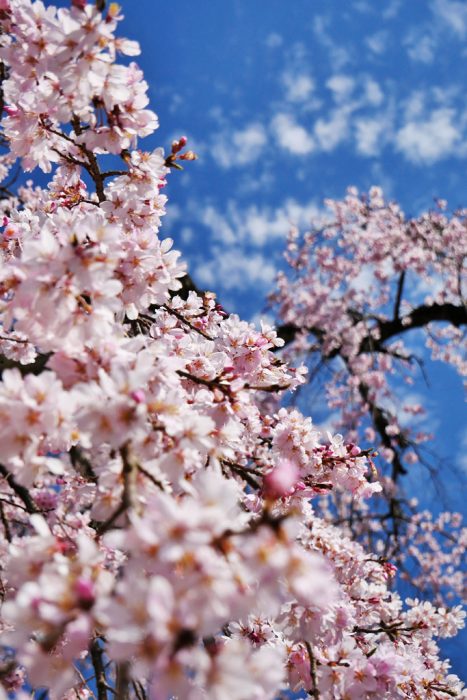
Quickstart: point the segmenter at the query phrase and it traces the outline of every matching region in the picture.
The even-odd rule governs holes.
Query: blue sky
[[[370,1],[352,0],[202,0],[195,3],[184,0],[168,3],[141,0],[123,3],[125,33],[140,40],[144,55],[139,60],[148,78],[152,103],[162,123],[152,142],[168,144],[173,137],[186,133],[201,159],[183,174],[171,179],[172,204],[166,228],[183,250],[199,283],[220,292],[226,306],[250,315],[260,309],[262,296],[271,286],[289,222],[305,226],[326,197],[340,197],[351,183],[364,190],[377,183],[412,215],[432,205],[434,196],[445,197],[454,208],[465,203],[464,173],[467,154],[467,114],[463,75],[466,59],[467,3],[450,0]]]
[[[366,191],[371,185],[381,185],[388,197],[397,199],[408,214],[415,215],[432,206],[435,196],[447,199],[452,209],[466,205],[467,129],[466,67],[467,59],[467,2],[453,0],[214,0],[160,2],[123,0],[123,33],[141,43],[142,55],[138,59],[150,85],[151,106],[159,115],[161,127],[148,144],[169,146],[172,139],[186,134],[200,159],[170,178],[168,191],[171,201],[162,233],[175,238],[199,287],[216,291],[225,307],[251,319],[265,313],[265,295],[271,290],[290,222],[306,228],[326,197],[342,197],[350,184]],[[466,512],[459,479],[451,474],[449,465],[467,471],[465,413],[459,377],[438,363],[428,363],[431,387],[419,380],[415,390],[430,409],[428,426],[439,436],[434,446],[444,460],[441,475],[445,500],[429,486],[428,474],[413,470],[411,492],[424,485],[424,500],[437,510],[447,503]],[[462,672],[462,645],[456,642],[447,646],[457,672]],[[321,404],[315,400],[306,409],[318,421],[326,417]]]

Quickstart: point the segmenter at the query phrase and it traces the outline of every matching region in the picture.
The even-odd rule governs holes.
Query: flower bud
[[[298,480],[299,472],[297,466],[289,460],[281,460],[275,468],[265,476],[263,483],[265,497],[278,498],[289,495],[293,490]]]

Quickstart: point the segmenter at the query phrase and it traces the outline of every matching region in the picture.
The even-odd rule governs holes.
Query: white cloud
[[[313,200],[302,204],[293,199],[289,199],[281,206],[276,208],[251,205],[242,210],[233,202],[229,202],[225,211],[221,212],[211,205],[206,206],[198,215],[200,221],[211,230],[214,241],[221,241],[223,245],[231,246],[235,244],[246,243],[251,246],[260,247],[267,245],[273,239],[285,239],[292,225],[302,228],[309,227],[312,221],[319,223],[323,214]]]
[[[235,232],[225,217],[212,206],[208,205],[201,211],[200,218],[201,222],[208,228],[212,230],[215,238],[223,241],[226,245],[233,244],[237,237]]]
[[[226,130],[217,136],[211,149],[212,154],[219,165],[226,169],[233,167],[246,165],[258,159],[263,149],[267,142],[267,138],[265,128],[259,123],[251,123],[241,130],[230,132]]]
[[[180,206],[178,204],[174,203],[172,206],[167,208],[167,212],[163,219],[163,223],[164,227],[169,227],[173,225],[176,221],[180,220],[182,214]]]
[[[318,119],[315,124],[314,131],[314,135],[322,150],[327,151],[332,151],[343,141],[348,137],[348,126],[349,118],[352,108],[343,108],[335,109],[328,120],[322,119]]]
[[[458,467],[465,474],[467,474],[467,429],[459,433],[457,443],[460,449],[458,451],[456,460]]]
[[[281,112],[272,119],[271,126],[276,139],[279,146],[285,150],[295,155],[305,155],[310,153],[314,150],[315,144],[313,139],[304,127],[296,123],[292,116]]]
[[[401,0],[392,0],[387,8],[383,11],[382,15],[383,19],[391,19],[395,17],[398,13],[401,6]]]
[[[334,70],[340,70],[342,67],[350,62],[350,55],[348,49],[335,41],[330,35],[327,30],[330,21],[329,17],[322,15],[316,15],[313,22],[313,31],[317,40],[327,50],[330,62]]]
[[[289,231],[292,225],[300,227],[309,227],[312,220],[316,220],[320,215],[318,207],[312,202],[304,205],[300,204],[295,200],[290,199],[285,202],[284,206],[275,209],[265,208],[258,208],[254,206],[249,207],[244,215],[244,231],[245,235],[251,243],[257,246],[263,246],[272,238],[285,238]]]
[[[335,74],[326,82],[326,86],[333,92],[334,97],[337,102],[342,102],[348,99],[353,91],[355,86],[355,80],[349,76],[341,74]]]
[[[355,0],[353,4],[353,9],[363,14],[368,14],[374,12],[374,7],[371,3],[366,0]]]
[[[367,294],[371,291],[374,286],[374,266],[370,265],[364,265],[360,270],[358,275],[350,281],[349,287],[357,292],[363,292]]]
[[[436,49],[434,38],[428,35],[421,35],[418,33],[413,33],[408,35],[406,40],[407,52],[409,56],[412,60],[420,63],[429,64],[433,62],[435,54],[435,47]]]
[[[458,0],[434,0],[431,4],[433,13],[450,29],[462,39],[467,33],[467,4]]]
[[[277,33],[273,32],[266,37],[265,43],[268,48],[277,48],[283,44],[283,40],[282,36]]]
[[[301,74],[297,75],[294,73],[286,71],[281,78],[286,90],[286,99],[291,102],[304,102],[310,97],[315,87],[314,81],[308,74]]]
[[[263,289],[271,286],[276,273],[276,266],[270,262],[270,257],[257,252],[253,253],[248,252],[239,247],[230,247],[217,252],[215,259],[208,262],[204,262],[196,270],[196,280],[203,287],[220,285],[227,290],[237,289],[244,290],[248,287],[256,288],[260,287]]]
[[[186,244],[190,243],[193,240],[194,236],[194,232],[192,228],[188,226],[184,226],[181,230],[180,234],[182,242]]]
[[[356,148],[359,153],[366,156],[374,156],[379,154],[386,140],[390,126],[385,115],[381,115],[376,117],[362,118],[355,120],[355,126]]]
[[[365,96],[366,100],[369,104],[373,106],[377,106],[381,104],[384,98],[383,93],[379,85],[376,81],[371,78],[366,78],[364,86],[365,90]]]
[[[405,103],[404,108],[405,117],[406,121],[411,121],[420,116],[426,113],[426,109],[427,95],[423,92],[419,90],[416,90],[409,96]]]
[[[461,134],[453,122],[455,114],[453,109],[441,108],[433,111],[429,118],[416,120],[407,122],[396,134],[396,148],[409,160],[415,163],[432,163],[452,154],[460,139]]]
[[[369,36],[365,39],[365,43],[372,52],[377,55],[381,55],[385,52],[387,45],[389,37],[388,33],[385,31],[380,31]]]

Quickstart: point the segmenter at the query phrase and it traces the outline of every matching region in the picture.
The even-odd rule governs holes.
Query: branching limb
[[[0,464],[0,473],[5,479],[10,487],[23,503],[28,513],[32,514],[40,512],[30,495],[28,489],[17,482],[13,476],[6,468],[3,464]]]
[[[125,443],[120,449],[123,465],[122,475],[123,483],[123,491],[121,501],[119,505],[112,515],[105,521],[97,526],[96,529],[98,536],[102,536],[106,532],[107,532],[118,519],[122,515],[131,507],[131,485],[130,483],[132,471],[136,466],[131,456],[129,448],[129,443]]]
[[[107,700],[107,683],[103,659],[103,649],[99,639],[95,637],[90,646],[90,650],[91,658],[94,669],[98,700]]]

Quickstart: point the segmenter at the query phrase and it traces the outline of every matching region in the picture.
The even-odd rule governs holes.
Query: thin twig
[[[103,660],[103,649],[98,638],[95,638],[90,645],[90,650],[91,658],[94,669],[98,700],[107,700],[107,684]]]
[[[307,691],[309,695],[317,700],[320,698],[320,694],[317,683],[316,668],[316,660],[314,656],[312,651],[311,644],[307,641],[305,641],[305,644],[309,658],[310,664],[310,673],[313,685],[313,688]]]

